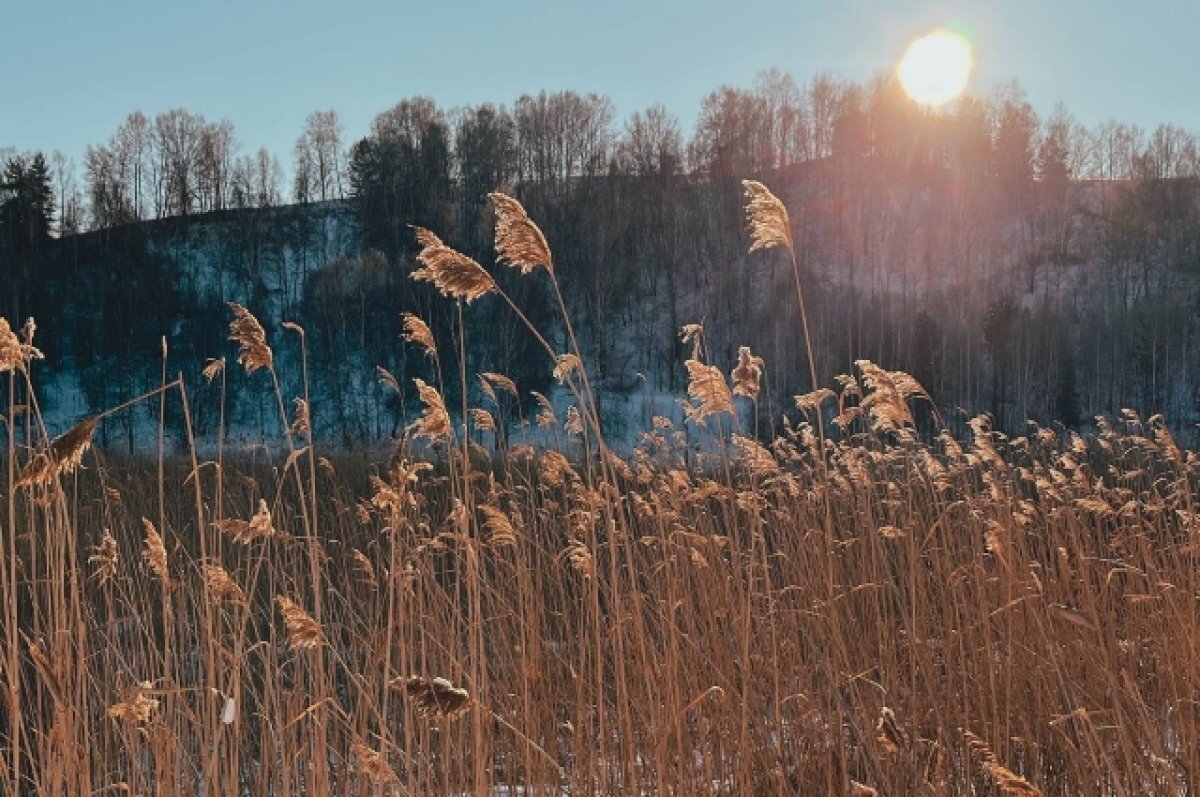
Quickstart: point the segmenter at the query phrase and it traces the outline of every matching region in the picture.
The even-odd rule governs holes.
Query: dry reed
[[[421,249],[417,257],[423,267],[413,272],[412,277],[417,280],[431,282],[443,295],[470,303],[496,290],[495,282],[482,266],[474,260],[444,244],[433,232],[421,227],[414,227]]]
[[[514,198],[502,193],[497,192],[489,194],[495,214],[495,243],[500,261],[520,270],[522,274],[529,274],[540,266],[553,274],[553,259],[545,237],[539,227],[531,220],[522,204]]]

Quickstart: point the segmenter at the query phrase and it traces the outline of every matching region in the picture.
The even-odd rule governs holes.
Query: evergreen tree
[[[13,322],[33,313],[34,281],[32,277],[36,266],[45,255],[54,208],[50,172],[43,154],[37,153],[28,162],[17,156],[7,162],[0,183],[0,281],[7,286],[8,302],[0,310]]]

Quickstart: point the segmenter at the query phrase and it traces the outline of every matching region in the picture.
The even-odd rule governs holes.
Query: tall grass
[[[50,441],[37,413],[32,327],[19,337],[0,318],[0,370],[7,384],[0,574],[0,792],[13,795],[176,794],[531,794],[1188,794],[1200,785],[1196,456],[1177,447],[1162,421],[1128,414],[1089,438],[1039,427],[1010,440],[976,418],[971,441],[917,434],[913,406],[929,399],[911,377],[864,362],[830,388],[795,397],[801,417],[770,442],[755,438],[763,363],[745,349],[730,379],[704,356],[702,328],[690,327],[688,419],[705,441],[659,417],[629,459],[610,452],[580,349],[559,353],[533,328],[576,406],[564,421],[544,404],[539,418],[581,441],[572,454],[520,444],[485,452],[471,438],[496,434],[486,408],[464,406],[456,424],[445,404],[438,343],[420,319],[406,318],[407,338],[435,361],[438,385],[415,384],[424,411],[385,464],[316,452],[308,394],[286,401],[263,326],[238,305],[230,331],[244,372],[276,397],[279,444],[266,462],[227,452],[202,460],[189,433],[184,454],[114,461],[89,445],[99,416]],[[520,313],[481,266],[421,229],[422,277],[461,303],[497,293]],[[559,290],[546,239],[513,198],[497,197],[501,259]],[[757,183],[750,189],[753,248],[791,247],[784,206]],[[185,378],[166,379],[146,397],[186,404]],[[503,374],[484,374],[485,394],[517,389]],[[219,360],[204,375],[228,378]],[[801,274],[792,256],[801,314]]]

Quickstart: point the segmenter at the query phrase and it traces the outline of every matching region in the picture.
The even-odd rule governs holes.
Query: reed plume
[[[285,625],[288,632],[290,645],[296,650],[312,650],[325,644],[324,636],[320,626],[306,611],[288,597],[280,595],[276,597],[276,602],[284,619]]]
[[[760,389],[760,384],[764,363],[761,357],[754,356],[748,346],[741,346],[738,353],[738,362],[731,374],[734,383],[733,394],[747,397],[753,399],[757,399]]]
[[[770,452],[763,446],[751,438],[736,434],[731,437],[733,443],[740,453],[739,461],[752,473],[771,473],[778,470],[778,464]]]
[[[294,403],[295,407],[294,422],[290,429],[293,434],[302,435],[308,434],[311,430],[311,419],[309,405],[305,399],[301,398],[295,398]]]
[[[83,456],[91,445],[93,434],[98,422],[99,417],[92,417],[78,423],[65,433],[53,440],[47,449],[34,457],[24,468],[16,486],[21,487],[47,484],[62,474],[73,472],[81,463]]]
[[[820,388],[811,392],[795,396],[794,399],[797,408],[807,412],[818,412],[822,404],[826,401],[837,397],[833,390],[826,388]]]
[[[376,372],[380,383],[393,390],[399,395],[403,392],[397,379],[390,371],[382,366],[376,366]]]
[[[273,353],[266,340],[266,333],[262,326],[252,313],[243,306],[231,301],[229,305],[234,314],[234,318],[229,327],[229,340],[236,342],[239,346],[238,363],[243,366],[248,375],[261,368],[271,369],[273,365]]]
[[[431,330],[423,320],[411,313],[402,313],[403,330],[402,337],[406,342],[415,343],[423,348],[427,356],[437,359],[438,353],[436,343]]]
[[[730,389],[721,370],[693,359],[689,359],[685,363],[689,376],[688,393],[695,404],[687,408],[688,416],[701,422],[709,415],[721,413],[732,413],[734,409]]]
[[[1042,797],[1042,791],[1027,780],[1001,764],[991,748],[979,737],[969,731],[964,731],[964,737],[971,753],[979,760],[980,768],[996,785],[1005,794],[1020,797]]]
[[[0,373],[16,371],[24,372],[32,359],[40,359],[44,356],[30,343],[22,343],[13,331],[5,318],[0,317]]]
[[[545,395],[537,391],[530,391],[531,394],[537,402],[540,407],[536,420],[537,425],[541,428],[555,428],[558,424],[558,419],[552,403]]]
[[[230,536],[235,543],[248,544],[254,540],[263,539],[275,536],[277,532],[273,524],[272,514],[268,505],[264,499],[260,499],[257,511],[249,520],[233,519],[222,519],[215,521],[213,525],[221,532]]]
[[[414,381],[417,387],[420,400],[425,406],[425,412],[410,426],[416,437],[424,437],[432,440],[441,439],[449,439],[452,435],[452,426],[450,418],[442,397],[437,390],[417,377]]]
[[[897,754],[907,749],[909,742],[909,737],[898,725],[893,710],[885,706],[881,708],[879,719],[876,724],[877,740],[882,748],[889,754]]]
[[[485,372],[478,375],[482,386],[491,399],[497,404],[495,390],[500,390],[509,394],[515,399],[519,397],[519,392],[517,387],[513,380],[503,374],[491,372]]]
[[[357,549],[352,549],[352,556],[355,568],[365,581],[373,585],[377,582],[377,576],[375,567],[367,556]]]
[[[393,785],[399,782],[398,776],[381,753],[374,750],[361,741],[355,741],[351,748],[352,753],[357,769],[373,783],[380,786]]]
[[[206,381],[211,382],[218,376],[224,372],[225,362],[225,358],[209,359],[201,372]]]
[[[483,525],[489,536],[488,540],[491,544],[502,545],[515,545],[517,541],[517,533],[507,515],[497,507],[485,504],[481,504],[479,509],[484,518]]]
[[[468,256],[457,251],[443,243],[437,235],[425,228],[413,226],[421,249],[416,258],[423,266],[411,274],[414,280],[431,282],[439,292],[448,297],[463,300],[468,303],[497,290],[494,280],[480,264]]]
[[[891,430],[914,426],[915,420],[907,401],[916,398],[930,399],[925,390],[911,375],[900,371],[888,371],[867,360],[860,360],[855,363],[862,372],[863,383],[870,390],[860,403],[862,410],[867,413],[878,427]]]
[[[153,684],[147,680],[125,691],[121,701],[112,705],[107,712],[108,716],[114,719],[135,726],[142,726],[149,722],[152,713],[159,705],[159,701],[149,696],[153,689]]]
[[[747,203],[745,210],[752,241],[750,252],[781,246],[793,251],[793,242],[787,208],[763,183],[751,180],[743,180]]]
[[[119,561],[118,544],[108,528],[104,528],[101,538],[100,544],[93,548],[93,552],[88,561],[94,566],[92,577],[101,585],[105,584],[115,576]]]
[[[564,486],[568,480],[572,481],[577,477],[566,457],[558,451],[550,449],[543,453],[540,463],[540,479],[547,487],[556,488]]]
[[[478,431],[487,431],[496,432],[498,429],[494,417],[486,410],[479,408],[471,408],[470,413],[472,422]]]
[[[582,363],[579,357],[573,354],[565,354],[558,357],[553,371],[553,375],[558,382],[565,385],[572,373],[579,371],[582,367]]]
[[[525,276],[541,266],[553,274],[554,269],[552,256],[547,242],[541,230],[530,218],[521,203],[513,197],[497,192],[489,194],[495,213],[495,242],[500,262],[519,269]]]
[[[582,417],[577,406],[571,404],[568,408],[563,427],[569,434],[577,436],[582,436],[584,432],[584,426]]]
[[[595,561],[593,555],[585,544],[578,540],[571,540],[563,553],[564,557],[575,571],[585,580],[590,580],[594,578],[596,573]]]
[[[155,575],[166,585],[171,585],[171,579],[166,549],[162,537],[150,519],[142,518],[145,534],[143,557]]]
[[[429,678],[417,676],[393,679],[392,686],[402,690],[412,701],[419,714],[431,719],[453,719],[467,711],[471,704],[470,694],[464,689],[456,687],[448,680],[441,677]]]
[[[248,604],[247,597],[241,587],[223,567],[215,563],[204,564],[202,570],[205,586],[212,597],[218,601],[244,605]]]

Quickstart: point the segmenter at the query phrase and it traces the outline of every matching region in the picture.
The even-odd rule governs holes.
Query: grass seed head
[[[364,581],[374,586],[377,581],[376,569],[368,557],[358,549],[352,549],[352,557],[354,561],[354,567]]]
[[[452,424],[442,396],[437,390],[417,377],[414,381],[417,387],[420,400],[425,406],[425,412],[411,426],[416,437],[423,437],[433,440],[443,439],[448,440],[452,435]]]
[[[693,359],[689,359],[685,363],[689,376],[688,393],[695,404],[688,409],[688,415],[701,423],[709,415],[720,413],[732,413],[734,409],[731,391],[721,370]]]
[[[119,556],[117,543],[109,529],[105,528],[102,533],[100,544],[93,548],[93,552],[88,561],[94,567],[92,577],[101,585],[105,584],[115,576],[119,562]]]
[[[47,485],[59,476],[74,471],[81,463],[84,455],[91,445],[93,434],[99,419],[94,417],[80,422],[65,433],[52,441],[46,450],[33,457],[23,470],[17,483],[18,487],[26,486]]]
[[[490,391],[489,396],[494,402],[496,397],[495,391],[499,390],[508,394],[515,399],[519,397],[519,391],[514,381],[504,374],[492,372],[484,372],[479,375],[482,384]]]
[[[880,716],[876,724],[877,740],[882,748],[889,754],[897,754],[907,749],[909,744],[909,737],[898,724],[894,713],[890,708],[883,706],[880,712]]]
[[[422,247],[416,258],[423,266],[412,273],[413,280],[431,282],[439,292],[450,298],[459,299],[469,303],[496,290],[496,285],[493,279],[482,266],[473,259],[444,244],[435,234],[424,228],[414,226],[418,241]]]
[[[320,625],[307,612],[296,603],[285,596],[276,596],[276,602],[284,619],[285,625],[288,632],[290,645],[296,650],[311,650],[320,647],[326,643]]]
[[[517,533],[507,515],[497,507],[481,503],[479,510],[485,519],[483,525],[488,534],[488,543],[495,545],[514,545],[517,541]]]
[[[978,761],[980,768],[995,784],[1003,794],[1012,795],[1016,797],[1041,797],[1042,791],[1027,780],[1001,764],[997,757],[988,745],[979,737],[969,731],[964,731],[964,737],[969,750]]]
[[[733,394],[747,397],[756,400],[760,391],[760,384],[764,363],[762,358],[753,355],[749,347],[743,346],[739,348],[738,363],[733,370],[731,375],[734,382]]]
[[[311,429],[311,420],[309,404],[304,398],[294,398],[295,410],[295,415],[294,422],[291,428],[292,433],[300,435],[306,435]]]
[[[127,690],[120,702],[114,704],[108,709],[107,713],[110,718],[136,726],[142,726],[149,722],[152,713],[159,705],[159,701],[149,696],[153,689],[153,684],[148,681],[144,681],[137,685]]]
[[[250,520],[232,519],[221,519],[214,522],[214,526],[220,531],[230,536],[234,542],[241,544],[248,544],[254,540],[263,539],[275,536],[279,532],[274,528],[271,510],[264,499],[260,499],[258,509]]]
[[[32,346],[32,334],[27,334],[28,342],[22,343],[13,331],[5,318],[0,317],[0,373],[17,371],[22,372],[26,371],[29,363],[33,359],[39,359],[43,357],[42,353]],[[32,318],[27,323],[27,329],[31,329]]]
[[[438,353],[436,343],[432,332],[426,323],[420,318],[410,313],[402,314],[403,331],[402,336],[406,342],[415,343],[423,348],[427,356],[437,359]]]
[[[762,183],[751,180],[743,180],[746,200],[746,215],[752,241],[749,253],[782,245],[790,251],[794,249],[787,209],[781,201]]]
[[[440,677],[431,678],[413,676],[406,678],[399,678],[393,681],[393,686],[402,689],[413,702],[415,708],[421,715],[431,719],[454,719],[467,711],[471,704],[470,694],[464,689],[456,687],[448,680]]]
[[[397,784],[399,781],[398,777],[385,758],[381,753],[374,750],[361,741],[356,741],[352,746],[351,750],[357,769],[373,783],[380,786]]]
[[[209,359],[201,373],[207,382],[212,382],[218,376],[224,372],[225,362],[225,358]]]
[[[247,598],[243,590],[223,567],[215,563],[203,565],[202,571],[206,588],[211,596],[219,602],[227,602],[242,605],[248,604]]]
[[[143,518],[143,523],[145,531],[145,536],[143,556],[153,573],[166,585],[170,584],[171,580],[166,549],[162,538],[155,526],[149,519]]]
[[[483,409],[477,408],[471,408],[470,413],[472,422],[476,430],[496,432],[497,426],[494,418],[491,413]]]
[[[552,256],[546,240],[541,230],[530,218],[521,203],[514,198],[502,193],[496,192],[489,194],[495,213],[495,245],[501,262],[521,270],[522,274],[529,274],[540,266],[552,273],[554,269]]]
[[[229,339],[237,343],[239,347],[238,363],[242,365],[248,374],[260,368],[272,369],[273,365],[273,352],[267,343],[265,330],[253,314],[243,306],[230,301],[229,305],[234,314],[234,318],[229,327]]]

